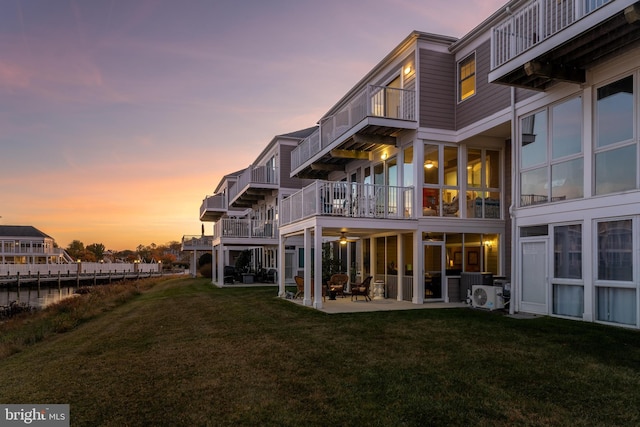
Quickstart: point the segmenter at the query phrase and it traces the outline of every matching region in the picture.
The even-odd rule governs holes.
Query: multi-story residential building
[[[0,264],[60,264],[74,262],[64,250],[56,247],[54,239],[41,231],[32,226],[22,226],[0,225]]]
[[[216,188],[213,196],[205,197],[200,210],[200,220],[213,223],[213,236],[183,236],[183,250],[213,249],[213,282],[221,286],[224,282],[224,266],[235,266],[235,261],[242,252],[248,250],[251,254],[251,271],[277,269],[279,233],[278,228],[278,209],[283,199],[288,197],[310,182],[290,174],[291,153],[303,139],[315,131],[315,126],[307,129],[276,136],[271,140],[250,166],[243,170],[224,176]],[[298,247],[302,245],[302,238],[292,238],[287,241],[283,248],[287,268],[280,270],[283,283],[291,283],[299,268],[295,255]]]
[[[415,302],[460,300],[459,274],[478,271],[509,277],[512,287],[511,310],[639,327],[640,271],[640,172],[640,5],[632,0],[513,0],[461,39],[414,31],[320,118],[318,129],[301,142],[291,154],[291,176],[315,180],[279,203],[280,270],[289,268],[284,249],[290,238],[301,237],[303,242],[297,257],[304,266],[320,266],[323,241],[347,241],[346,261],[361,280],[368,275],[386,284],[386,297]],[[321,307],[322,268],[305,268],[305,304]]]

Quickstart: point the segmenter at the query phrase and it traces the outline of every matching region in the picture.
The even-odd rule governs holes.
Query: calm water
[[[16,301],[30,305],[32,307],[43,308],[60,300],[66,298],[73,296],[76,286],[61,286],[60,290],[58,287],[41,286],[39,293],[36,285],[30,286],[21,286],[19,292],[15,286],[9,287],[0,287],[0,306],[7,306],[11,301]]]

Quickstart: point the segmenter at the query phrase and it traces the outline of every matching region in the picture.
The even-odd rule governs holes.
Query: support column
[[[224,270],[225,262],[223,246],[224,245],[220,244],[217,247],[217,261],[219,274],[218,275],[218,286],[222,287],[224,284]]]
[[[397,237],[397,252],[398,266],[397,268],[398,272],[397,277],[397,300],[402,302],[403,294],[403,286],[402,286],[405,274],[405,265],[404,242],[404,235],[400,233]]]
[[[311,238],[311,228],[305,228],[304,233],[304,271],[303,275],[304,281],[304,290],[303,305],[308,306],[312,305],[311,294],[311,267],[312,263],[311,252],[312,243]]]
[[[279,291],[278,292],[278,297],[285,297],[286,293],[285,284],[285,273],[286,269],[285,262],[285,237],[281,236],[279,238],[277,254],[277,279]]]
[[[197,250],[194,250],[193,253],[193,260],[191,264],[191,269],[190,267],[192,277],[195,278],[197,274]]]
[[[323,307],[322,292],[322,285],[323,287],[322,278],[322,226],[316,225],[314,229],[314,246],[315,250],[314,255],[314,302],[313,304],[314,308],[319,309]]]
[[[424,259],[424,246],[422,240],[422,233],[419,231],[414,231],[413,236],[414,241],[413,244],[414,251],[413,258],[414,273],[413,290],[413,295],[412,302],[415,304],[423,304],[424,300],[424,280],[425,274],[423,261]]]

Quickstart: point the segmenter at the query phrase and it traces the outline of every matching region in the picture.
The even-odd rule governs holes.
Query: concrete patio
[[[406,301],[399,301],[392,299],[373,299],[370,301],[365,301],[362,297],[358,297],[358,300],[351,300],[351,296],[348,295],[343,298],[338,296],[335,300],[326,299],[323,303],[323,307],[318,310],[330,314],[349,313],[364,312],[387,311],[426,309],[464,308],[469,306],[463,302],[455,303],[433,302],[426,302],[422,304],[416,304]],[[288,300],[299,305],[303,305],[303,300],[300,298]]]

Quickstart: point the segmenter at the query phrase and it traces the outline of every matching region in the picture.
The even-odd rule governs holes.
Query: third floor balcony
[[[291,154],[291,166],[292,174],[307,178],[324,178],[329,171],[343,170],[345,163],[354,159],[368,158],[369,152],[381,144],[395,145],[395,137],[399,131],[407,129],[417,129],[416,104],[416,91],[386,86],[369,85],[350,99],[346,104],[335,113],[322,119],[318,130],[300,143]]]
[[[530,0],[521,2],[511,2],[505,13],[509,16],[492,28],[491,48],[492,66],[488,81],[539,90],[544,90],[556,81],[566,81],[580,84],[585,82],[586,69],[632,46],[637,46],[640,39],[640,3],[635,0]]]
[[[217,221],[228,212],[227,195],[223,193],[219,193],[212,196],[207,196],[203,201],[200,208],[200,221]]]
[[[238,178],[237,182],[229,190],[229,203],[231,207],[238,208],[250,208],[258,201],[264,199],[265,195],[270,193],[274,190],[277,190],[279,182],[278,177],[278,168],[270,166],[249,166]]]

